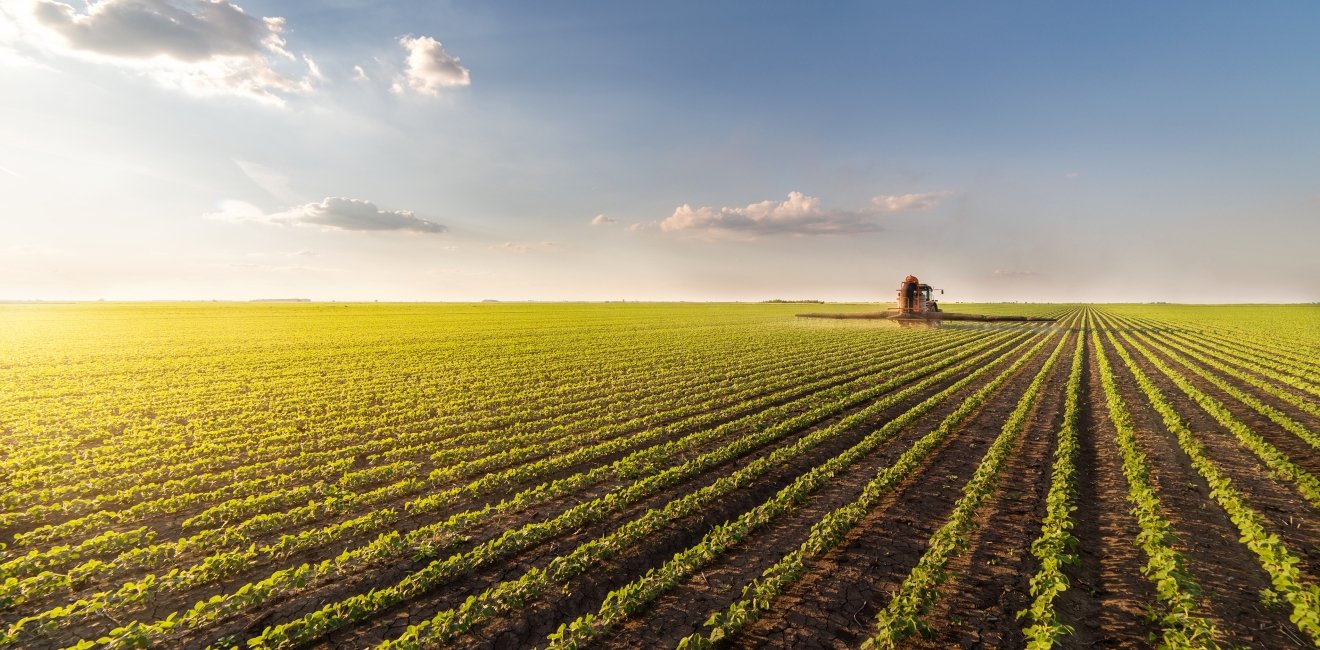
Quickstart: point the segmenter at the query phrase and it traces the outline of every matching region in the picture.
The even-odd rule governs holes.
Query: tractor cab
[[[915,276],[909,275],[903,280],[898,289],[898,309],[901,316],[917,316],[933,312],[939,312],[938,301],[932,297],[935,290],[929,285],[921,283]]]

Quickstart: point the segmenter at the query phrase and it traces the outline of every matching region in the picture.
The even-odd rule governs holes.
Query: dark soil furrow
[[[1253,509],[1265,518],[1269,526],[1302,561],[1301,568],[1312,576],[1320,575],[1320,547],[1315,546],[1320,537],[1320,512],[1297,493],[1290,484],[1273,474],[1260,459],[1242,445],[1238,439],[1191,399],[1135,349],[1128,347],[1132,357],[1174,406],[1180,416],[1197,435],[1207,454],[1224,473],[1232,479],[1232,484],[1247,500]],[[1253,428],[1258,434],[1262,430]]]
[[[1292,647],[1297,636],[1285,610],[1266,608],[1260,601],[1261,590],[1271,587],[1269,578],[1251,551],[1237,541],[1238,531],[1227,515],[1210,497],[1208,485],[1196,472],[1172,433],[1168,431],[1141,391],[1129,370],[1124,366],[1116,369],[1115,377],[1124,401],[1130,406],[1137,439],[1148,458],[1152,483],[1159,495],[1163,511],[1179,537],[1176,547],[1189,559],[1188,570],[1204,592],[1202,603],[1216,627],[1219,641],[1256,647]],[[1152,366],[1142,368],[1183,414],[1200,407],[1175,400],[1182,393],[1160,382],[1163,378]],[[1217,426],[1211,427],[1200,421],[1189,421],[1189,426],[1204,443],[1212,439]],[[1105,340],[1106,349],[1113,359],[1119,357]],[[1135,360],[1141,361],[1139,353],[1125,345]],[[1215,456],[1207,443],[1207,452]]]
[[[962,486],[969,480],[1024,390],[1049,355],[1043,354],[1019,370],[1017,375],[961,427],[961,432],[933,453],[922,466],[849,533],[843,543],[812,564],[805,575],[776,599],[775,607],[731,641],[735,647],[856,647],[873,632],[874,618],[926,550],[929,537],[939,528],[961,495]]]
[[[768,566],[798,546],[816,522],[827,513],[853,500],[880,469],[886,467],[916,440],[931,430],[965,398],[991,379],[987,377],[984,382],[964,388],[897,434],[881,448],[835,477],[804,504],[764,529],[757,531],[741,545],[708,566],[700,573],[651,604],[647,610],[599,644],[612,647],[638,647],[651,643],[663,646],[677,643],[681,638],[698,630],[709,613],[727,607],[739,594],[742,586],[752,581]],[[521,638],[504,630],[502,624],[480,638],[498,648],[508,642],[538,642],[557,627],[557,622],[569,621],[599,607],[599,598],[589,603],[589,608],[565,608],[559,603],[522,615],[521,619],[534,621],[531,625],[509,626],[511,631],[525,626],[527,635]],[[615,581],[594,580],[594,591],[603,596]],[[999,365],[1012,361],[1004,358]]]
[[[593,538],[606,534],[644,513],[709,485],[778,448],[789,446],[811,432],[831,425],[845,416],[840,416],[789,437],[771,446],[652,497],[601,523],[557,541],[552,545],[501,563],[499,572],[474,575],[460,583],[447,585],[443,592],[410,602],[401,608],[408,615],[399,617],[384,631],[373,624],[387,619],[376,619],[367,623],[359,630],[347,630],[331,637],[330,646],[346,643],[353,645],[369,644],[395,636],[406,628],[405,620],[415,623],[441,610],[458,606],[466,597],[503,581],[516,579],[529,569],[543,567],[560,555]],[[616,558],[610,567],[585,575],[584,579],[607,577],[620,584],[657,564],[701,537],[710,527],[757,504],[807,470],[855,443],[869,429],[859,427],[843,433],[787,466],[778,468],[757,480],[754,484],[729,496],[701,517],[678,522],[663,534],[648,539],[643,553],[630,559]],[[553,598],[558,606],[588,607],[599,601],[580,588]],[[920,396],[895,407],[868,424],[874,426],[892,414],[900,412],[956,380],[950,380],[923,392]]]
[[[1168,338],[1170,343],[1187,347],[1222,364],[1246,375],[1269,388],[1264,393],[1273,392],[1290,396],[1295,399],[1315,404],[1317,396],[1270,376],[1247,360],[1229,355],[1226,351],[1203,338],[1186,333],[1181,333]],[[1308,414],[1282,400],[1278,400],[1280,404],[1279,408],[1290,415],[1295,414],[1306,418],[1309,423],[1315,424],[1317,420],[1316,416]],[[1251,385],[1246,382],[1239,382],[1244,385]]]
[[[528,569],[543,566],[580,543],[609,532],[647,511],[712,483],[778,448],[789,445],[810,432],[827,426],[865,407],[861,405],[809,428],[798,431],[758,451],[667,490],[585,529],[500,562],[497,566],[481,570],[426,596],[395,607],[365,622],[336,632],[329,641],[329,645],[369,643],[401,630],[405,621],[415,622],[439,610],[457,606],[468,596],[502,581],[516,578]],[[417,563],[408,563],[367,576],[353,584],[338,584],[299,600],[303,605],[288,604],[278,614],[262,621],[262,626],[294,618],[315,610],[319,603],[340,599],[347,595],[394,583],[422,565]],[[814,450],[792,466],[805,468],[813,465],[831,451],[857,437],[856,431],[844,434]],[[940,382],[890,410],[895,412],[940,390],[957,378]],[[801,471],[790,473],[781,470],[759,480],[757,486],[783,484]],[[534,520],[523,519],[519,521],[503,521],[490,525],[491,534]],[[261,626],[248,625],[241,631],[246,634],[260,633]],[[755,489],[779,489],[759,487]]]
[[[243,614],[219,626],[219,634],[208,631],[197,634],[198,641],[234,634],[256,634],[267,625],[298,617],[316,610],[325,602],[331,602],[350,594],[389,584],[426,564],[430,559],[414,558],[399,558],[399,562],[386,566],[370,565],[359,576],[320,587],[308,589],[252,614]],[[511,528],[543,518],[551,518],[561,511],[584,499],[578,495],[572,495],[519,514],[508,514],[484,520],[477,529],[464,532],[470,539],[452,548],[442,549],[446,554],[466,550]],[[230,593],[239,587],[269,575],[272,566],[253,566],[220,584],[204,589],[172,594],[156,602],[157,615],[164,615],[208,597],[214,593]],[[290,566],[302,561],[316,561],[368,541],[376,535],[365,537],[347,536],[331,546],[298,554],[281,561],[281,565]],[[447,507],[443,512],[407,516],[395,525],[395,529],[406,532],[427,524],[444,520],[453,512],[464,508]],[[83,635],[104,633],[114,623],[106,621],[95,629],[69,630]],[[779,441],[755,454],[765,453],[782,444],[789,444],[806,431],[800,431],[786,437],[790,442]],[[569,468],[555,471],[550,480],[571,474]],[[616,489],[622,482],[614,481],[610,485]],[[715,441],[707,446],[714,447],[724,443]],[[746,458],[734,462],[750,461]]]
[[[1287,455],[1295,463],[1310,473],[1320,473],[1320,451],[1253,408],[1194,372],[1188,367],[1188,363],[1196,365],[1199,369],[1210,371],[1233,387],[1268,404],[1267,395],[1262,391],[1254,391],[1250,385],[1205,367],[1194,360],[1183,357],[1175,358],[1152,346],[1148,340],[1141,340],[1145,347],[1177,371],[1198,389],[1219,401],[1238,419],[1271,444]],[[1320,431],[1289,414],[1290,418],[1314,432]],[[1281,403],[1277,398],[1269,397],[1275,401]],[[1180,390],[1177,395],[1185,395]]]
[[[1115,442],[1116,431],[1109,417],[1101,384],[1094,347],[1088,347],[1083,386],[1085,391],[1079,420],[1078,487],[1073,533],[1077,541],[1078,564],[1066,571],[1072,586],[1059,596],[1056,605],[1061,621],[1075,630],[1068,640],[1068,646],[1126,648],[1143,645],[1157,630],[1145,618],[1146,607],[1156,599],[1153,585],[1140,574],[1144,560],[1136,545],[1139,528],[1135,519],[1129,514],[1128,487],[1122,471],[1122,454]]]
[[[1045,499],[1051,483],[1050,470],[1058,431],[1062,425],[1070,365],[1060,361],[1052,370],[1050,378],[1041,387],[1042,395],[1018,441],[1017,448],[1005,464],[997,490],[981,507],[974,531],[969,537],[969,552],[958,553],[949,563],[948,570],[953,577],[943,587],[938,601],[927,617],[934,637],[923,642],[925,647],[1021,647],[1025,642],[1016,614],[1030,606],[1030,581],[1037,564],[1031,553],[1031,543],[1040,534],[1040,524],[1046,512]],[[1075,335],[1068,337],[1063,349],[1071,350],[1075,344]]]

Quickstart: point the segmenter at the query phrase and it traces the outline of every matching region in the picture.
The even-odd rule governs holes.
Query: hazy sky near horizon
[[[1008,3],[592,2],[190,2],[182,0],[0,0],[0,299],[240,299],[278,297],[349,300],[612,299],[762,299],[891,300],[897,281],[910,272],[946,291],[945,300],[1292,302],[1320,300],[1320,9],[1313,2]]]

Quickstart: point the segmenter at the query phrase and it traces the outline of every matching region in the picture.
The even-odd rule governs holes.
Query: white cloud
[[[688,231],[714,235],[728,235],[746,237],[783,234],[803,236],[808,235],[853,234],[881,230],[880,219],[886,215],[897,213],[930,210],[950,193],[942,192],[873,196],[869,206],[860,210],[833,209],[824,207],[820,198],[794,191],[783,201],[768,200],[741,207],[693,207],[687,203],[678,207],[670,216],[659,223],[659,229],[668,232]],[[647,224],[632,224],[631,230],[647,229]]]
[[[324,81],[325,77],[317,63],[308,55],[303,55],[302,57],[308,69],[308,76],[310,80]]]
[[[203,216],[207,218],[243,222],[255,222],[286,225],[314,225],[337,230],[352,231],[404,231],[432,234],[444,233],[448,230],[446,226],[417,217],[414,212],[406,210],[382,210],[369,201],[338,197],[329,197],[322,201],[295,206],[279,213],[267,214],[256,206],[240,201],[221,201],[218,211]]]
[[[286,49],[283,18],[253,16],[227,0],[95,0],[79,7],[53,0],[36,0],[31,6],[31,21],[47,38],[50,47],[59,54],[75,56],[140,72],[165,86],[198,95],[239,95],[278,105],[284,102],[283,94],[310,90],[312,81],[322,79],[316,63],[308,57],[299,58]]]
[[[878,195],[871,199],[872,205],[881,212],[888,213],[893,213],[929,210],[937,206],[942,199],[948,196],[948,192],[934,192],[930,193],[914,193],[898,195]]]
[[[660,229],[667,232],[684,231],[696,231],[717,234],[771,235],[776,234],[810,235],[858,233],[878,230],[879,226],[870,212],[835,210],[822,207],[821,199],[791,191],[786,200],[779,202],[769,200],[751,204],[745,207],[694,208],[687,204],[678,207],[673,214],[660,223]]]
[[[361,65],[354,65],[352,69],[353,69],[353,81],[368,81],[369,78],[364,69]]]
[[[448,54],[440,43],[431,37],[418,37],[406,36],[398,40],[407,52],[404,74],[391,86],[394,92],[401,93],[410,88],[420,93],[435,96],[444,88],[466,86],[470,84],[469,70],[463,66],[459,59]]]
[[[598,214],[590,221],[591,225],[596,226],[612,224],[617,223],[617,219],[608,216],[603,214]]]

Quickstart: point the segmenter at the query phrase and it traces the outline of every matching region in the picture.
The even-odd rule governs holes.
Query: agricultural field
[[[907,330],[882,321],[800,321],[792,304],[94,304],[0,305],[0,648],[647,647],[1315,647],[1320,632],[1320,306],[958,305],[957,311],[1055,316],[1057,323],[971,323]]]

